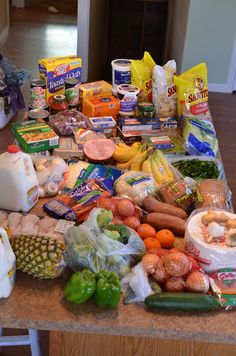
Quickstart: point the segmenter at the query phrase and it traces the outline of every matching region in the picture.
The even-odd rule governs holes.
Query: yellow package
[[[40,79],[46,80],[46,92],[47,100],[50,102],[52,98],[55,94],[64,94],[65,89],[64,88],[64,83],[65,79],[72,78],[77,78],[80,84],[81,82],[81,75],[82,59],[74,55],[69,56],[63,56],[39,59],[38,67]]]
[[[209,115],[208,95],[208,91],[207,68],[206,63],[201,63],[178,76],[174,76],[174,84],[176,85],[177,97],[177,103],[178,113],[179,119],[183,114],[188,115],[200,115],[205,114]]]
[[[131,60],[131,84],[138,87],[140,89],[139,98],[139,99],[143,101],[143,100],[152,102],[152,80],[151,76],[153,68],[155,65],[155,63],[149,52],[145,51],[142,60]]]

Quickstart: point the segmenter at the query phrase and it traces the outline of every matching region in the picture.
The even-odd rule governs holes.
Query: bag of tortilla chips
[[[142,60],[131,60],[131,84],[139,88],[140,90],[139,97],[140,101],[152,101],[152,81],[151,76],[153,68],[155,65],[155,63],[153,59],[149,53],[145,51]]]
[[[201,63],[178,76],[174,76],[174,82],[176,86],[177,96],[177,103],[178,113],[179,119],[183,114],[188,115],[197,115],[195,116],[204,115],[210,115],[208,103],[208,88],[207,71],[207,67],[205,63]]]

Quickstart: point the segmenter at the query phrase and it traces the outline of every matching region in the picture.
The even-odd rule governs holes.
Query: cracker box
[[[99,81],[93,82],[82,84],[81,84],[79,88],[80,98],[83,99],[94,96],[99,95],[108,94],[112,94],[112,85],[107,82],[103,80]]]
[[[72,56],[58,57],[46,58],[40,59],[38,64],[39,74],[40,78],[46,81],[46,93],[47,99],[50,103],[50,99],[56,94],[64,94],[64,79],[76,77],[81,84],[81,75],[82,59],[79,57],[71,55]]]
[[[19,144],[22,149],[27,153],[31,153],[54,149],[59,147],[59,138],[53,130],[53,129],[48,126],[45,122],[38,120],[29,120],[31,121],[12,123],[12,131],[15,138]]]
[[[120,109],[120,103],[118,99],[117,99],[112,95],[103,95],[99,96],[96,96],[88,98],[84,100],[83,101],[83,112],[86,116],[90,117],[94,117],[99,116],[97,117],[106,116],[112,116],[114,120],[115,119],[116,119]]]

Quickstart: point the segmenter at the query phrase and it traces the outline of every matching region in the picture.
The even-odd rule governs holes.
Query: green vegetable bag
[[[81,225],[72,227],[65,233],[66,251],[66,260],[70,268],[75,271],[85,268],[91,269],[93,272],[97,273],[104,269],[115,272],[121,277],[128,272],[133,264],[139,261],[145,252],[145,247],[143,242],[137,233],[133,230],[127,227],[122,228],[119,226],[111,225],[112,217],[113,219],[112,213],[100,208],[94,208],[90,213],[88,219]],[[130,233],[128,238],[127,231]]]

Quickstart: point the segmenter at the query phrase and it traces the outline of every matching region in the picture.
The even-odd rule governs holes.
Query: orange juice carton
[[[81,75],[82,59],[74,55],[70,55],[72,56],[45,58],[39,59],[38,67],[39,73],[40,78],[46,81],[46,96],[48,101],[50,102],[52,97],[56,94],[64,94],[64,83],[65,79],[72,78],[77,78],[81,84]]]
[[[112,116],[114,120],[115,119],[116,119],[120,109],[120,101],[117,99],[112,95],[103,95],[99,96],[96,96],[90,97],[84,100],[83,101],[83,112],[86,116],[91,117]]]
[[[93,82],[82,84],[81,84],[79,88],[80,96],[81,99],[86,99],[86,98],[98,95],[107,94],[112,94],[112,85],[107,82],[103,80],[99,81]]]

